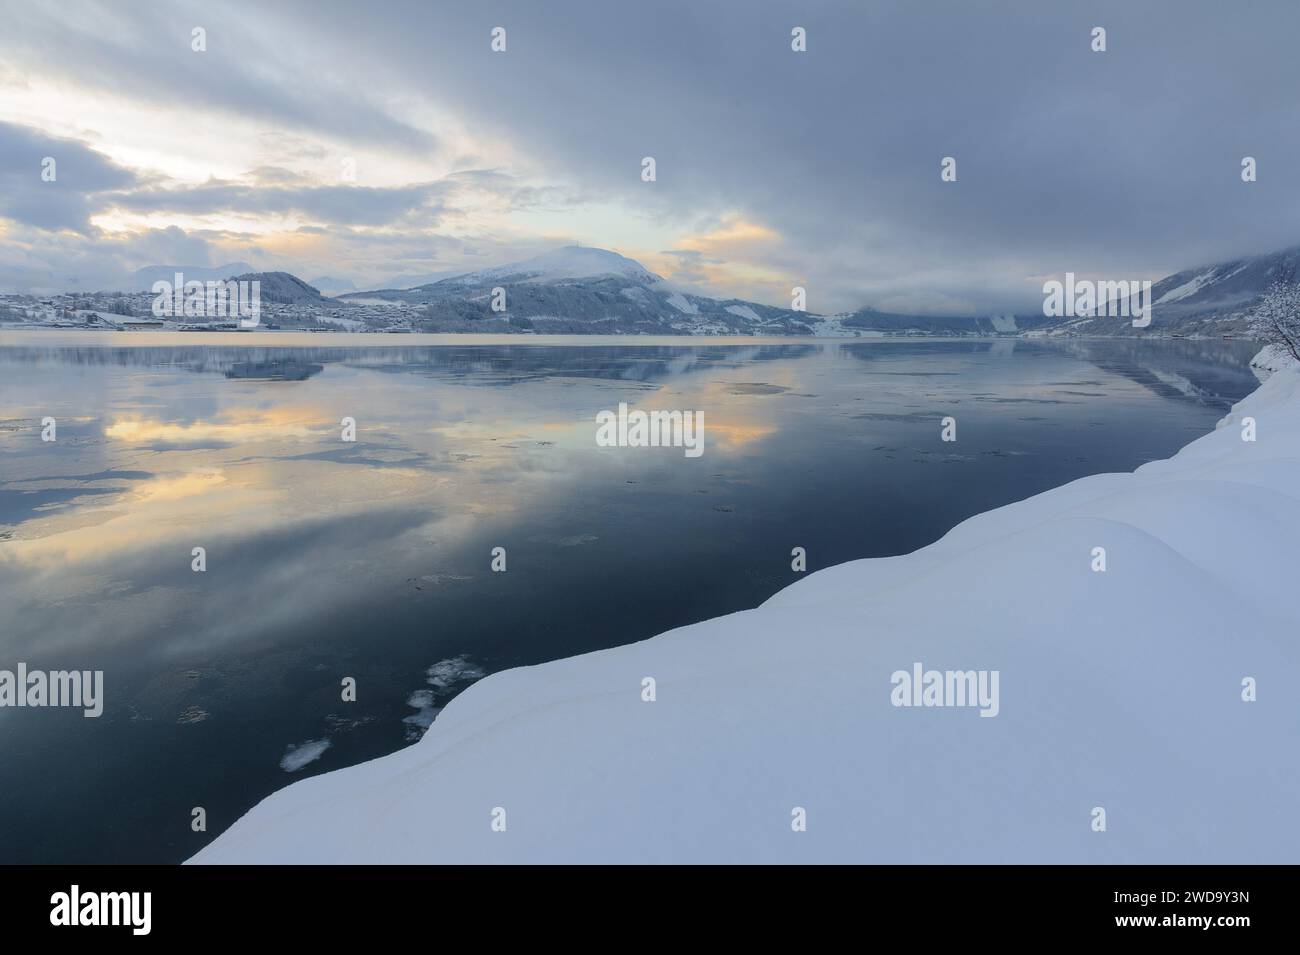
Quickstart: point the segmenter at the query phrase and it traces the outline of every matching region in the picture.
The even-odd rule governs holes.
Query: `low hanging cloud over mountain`
[[[788,306],[791,285],[807,287],[809,308],[998,313],[1038,308],[1044,279],[1068,272],[1154,279],[1192,264],[1291,246],[1300,240],[1300,183],[1288,173],[1300,159],[1294,97],[1300,66],[1293,54],[1300,7],[1280,0],[1252,5],[1250,16],[1211,0],[1093,3],[1086,9],[1021,0],[982,5],[831,2],[804,9],[777,2],[659,3],[648,7],[577,0],[449,6],[391,0],[380,18],[342,1],[67,3],[9,8],[0,57],[0,287],[103,282],[155,263],[248,261],[260,269],[336,277],[364,289],[397,275],[430,275],[521,260],[573,239],[623,252],[673,281],[716,294]],[[792,27],[807,29],[807,52],[790,50]],[[1107,52],[1090,50],[1093,27],[1107,28]],[[1242,182],[1240,161],[1257,159],[1258,181]],[[507,29],[506,52],[491,51],[491,29]],[[940,180],[940,161],[956,158],[957,181]],[[43,157],[57,159],[57,181],[41,180]],[[645,156],[656,159],[655,182],[640,177]]]

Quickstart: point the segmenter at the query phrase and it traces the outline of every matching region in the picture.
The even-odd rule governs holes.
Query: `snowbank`
[[[1270,376],[1278,371],[1295,363],[1294,359],[1282,345],[1270,344],[1261,349],[1251,360],[1250,366],[1256,377],[1261,381],[1267,380]]]
[[[301,781],[263,800],[192,862],[1295,862],[1299,860],[1300,608],[1296,585],[1300,531],[1300,368],[1274,375],[1207,436],[1135,473],[1094,476],[966,521],[935,544],[907,556],[852,562],[815,573],[753,610],[679,629],[638,644],[489,676],[452,701],[420,742],[385,758]],[[987,719],[972,707],[894,706],[891,677],[918,662],[927,669],[999,671],[999,713]],[[1257,441],[1242,441],[1242,417],[1254,418]],[[656,679],[656,701],[642,701],[644,677]],[[1257,702],[1243,701],[1246,678],[1257,680]],[[1096,547],[1106,550],[1106,571],[1094,572]],[[492,829],[497,809],[505,809],[505,832]],[[806,812],[806,832],[791,826],[800,808]]]

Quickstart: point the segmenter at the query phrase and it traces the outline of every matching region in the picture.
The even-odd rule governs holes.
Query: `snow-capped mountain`
[[[441,280],[463,274],[463,270],[456,269],[417,273],[402,273],[394,275],[377,284],[373,283],[360,288],[408,289],[424,285],[432,284]],[[349,291],[359,291],[358,287],[354,285]]]
[[[1144,329],[1134,329],[1129,322],[1119,322],[1112,318],[1069,319],[1059,323],[1060,327],[1077,334],[1139,335],[1150,334],[1203,335],[1245,335],[1249,332],[1251,306],[1276,281],[1294,282],[1300,273],[1300,246],[1284,250],[1181,271],[1154,283],[1151,288],[1152,324]]]
[[[1153,304],[1172,317],[1190,317],[1208,312],[1231,313],[1247,307],[1275,281],[1294,281],[1300,266],[1300,246],[1277,252],[1180,272],[1156,283],[1152,289]]]
[[[590,278],[600,276],[620,276],[637,282],[654,283],[663,281],[660,277],[650,272],[639,263],[616,252],[592,247],[569,246],[522,261],[484,269],[452,277],[448,280],[465,285],[479,285],[490,282],[497,283],[507,280],[514,282],[546,282],[567,279]]]
[[[425,331],[490,331],[495,326],[549,333],[809,335],[818,316],[736,299],[716,299],[671,284],[632,259],[604,249],[574,246],[563,248],[529,259],[461,274],[410,289],[386,289],[340,296],[338,301],[360,303],[395,302],[412,308],[412,326]],[[505,289],[505,311],[492,311],[495,288]]]
[[[241,262],[215,269],[156,266],[136,272],[137,284],[172,278],[177,270],[187,277],[260,279],[265,302],[334,309],[327,321],[343,319],[356,325],[433,332],[531,332],[557,334],[746,335],[845,337],[917,336],[982,337],[1029,335],[1185,336],[1249,336],[1249,313],[1256,299],[1276,280],[1294,281],[1300,273],[1300,247],[1182,271],[1152,284],[1153,322],[1143,329],[1112,317],[1048,318],[1040,314],[983,316],[917,316],[866,308],[826,316],[731,298],[718,299],[672,283],[618,252],[573,245],[521,261],[460,273],[448,273],[415,287],[343,292],[336,298],[323,298],[318,288],[284,272],[254,273]],[[497,288],[504,290],[504,312],[492,308]]]
[[[251,272],[231,277],[238,281],[258,281],[260,285],[260,296],[263,301],[280,304],[309,305],[331,305],[332,301],[323,297],[318,289],[287,272],[267,272],[255,273]]]

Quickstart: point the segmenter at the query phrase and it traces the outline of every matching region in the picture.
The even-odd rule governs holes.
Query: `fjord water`
[[[0,668],[104,670],[104,715],[88,720],[79,709],[0,709],[0,862],[177,862],[190,856],[265,795],[307,775],[348,765],[407,746],[437,709],[480,674],[644,639],[667,629],[756,605],[793,580],[791,548],[805,547],[809,571],[856,558],[905,553],[932,542],[963,519],[1091,473],[1126,470],[1176,452],[1254,387],[1250,343],[1205,341],[890,340],[886,341],[540,340],[504,344],[463,337],[304,335],[188,336],[16,332],[0,335]],[[623,402],[635,408],[703,412],[704,455],[691,459],[679,448],[598,448],[594,416]],[[790,678],[799,678],[800,634],[790,633]],[[957,441],[941,441],[941,419],[956,418]],[[57,440],[41,441],[44,417],[57,419]],[[340,440],[344,417],[356,419],[356,442]],[[506,548],[506,572],[490,569],[495,547]],[[206,571],[192,571],[193,548],[206,549]],[[195,808],[206,811],[207,832],[191,829]],[[355,679],[356,702],[341,700],[344,679]]]

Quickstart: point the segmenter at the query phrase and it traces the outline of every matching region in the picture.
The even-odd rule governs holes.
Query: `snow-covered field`
[[[262,801],[192,862],[1300,862],[1300,560],[1300,368],[1282,367],[1208,435],[1135,473],[1093,476],[966,521],[932,546],[902,557],[856,561],[813,573],[755,609],[672,631],[639,644],[491,675],[452,701],[419,743],[379,760],[300,781]],[[918,662],[926,669],[998,671],[998,715],[967,706],[894,706],[891,677]],[[642,699],[647,676],[655,680],[655,701]],[[1253,419],[1256,441],[1242,440],[1246,417]],[[1096,548],[1105,548],[1106,571],[1097,571]]]

